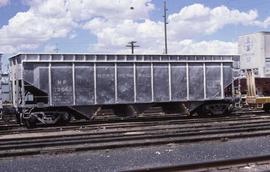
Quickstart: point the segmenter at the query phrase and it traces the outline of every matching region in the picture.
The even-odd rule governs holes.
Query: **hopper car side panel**
[[[171,93],[172,101],[180,101],[184,98],[187,98],[187,78],[187,70],[186,70],[188,66],[186,64],[180,63],[172,63],[171,66],[171,80],[172,84],[171,89]],[[184,83],[186,84],[183,84]]]
[[[136,90],[136,101],[145,103],[147,102],[151,102],[152,100],[152,91],[151,86],[152,88],[151,81],[152,83],[151,76],[151,64],[149,63],[137,63],[139,64],[135,65],[136,73],[135,71],[136,77]]]
[[[116,82],[116,88],[117,88],[115,97],[117,97],[117,98],[116,102],[123,103],[121,102],[131,103],[135,101],[136,101],[135,98],[136,96],[134,90],[135,92],[134,84],[135,86],[134,79],[135,78],[134,71],[134,64],[130,63],[122,63],[117,66],[116,77],[117,75]]]
[[[94,104],[95,100],[93,94],[94,96],[94,77],[90,77],[93,76],[94,76],[94,65],[92,64],[78,64],[75,69],[75,96],[76,96],[75,100],[75,104]]]
[[[158,63],[154,65],[148,64],[143,65],[134,63],[97,63],[95,69],[92,64],[82,66],[75,62],[71,64],[63,63],[51,64],[50,69],[46,69],[42,63],[40,67],[38,64],[29,66],[34,66],[33,73],[28,72],[24,73],[24,78],[33,78],[35,79],[25,81],[48,94],[52,106],[94,105],[97,104],[118,104],[155,102],[182,101],[191,101],[211,99],[222,99],[222,90],[221,82],[224,76],[221,76],[221,63],[190,63],[178,63],[179,67],[175,64],[173,70],[170,70],[170,77],[173,77],[173,82],[169,82],[169,71],[169,67],[170,63]],[[134,65],[137,66],[135,70],[138,75],[134,82]],[[51,77],[45,72],[49,71]],[[182,75],[189,73],[188,77]],[[23,66],[28,66],[28,61]],[[187,91],[187,81],[189,86]],[[137,85],[134,88],[134,83]],[[181,69],[184,65],[186,67]],[[136,95],[134,94],[136,89]],[[174,70],[179,69],[179,71]]]
[[[205,69],[203,66],[209,64],[201,63],[190,63],[192,64],[188,64],[188,74],[189,90],[188,92],[189,94],[187,98],[190,100],[201,100],[206,99],[207,95],[206,95],[207,93],[203,90],[207,89],[205,85],[204,86],[204,81],[206,78],[204,74],[205,74]],[[217,97],[215,98],[219,98],[221,97]],[[219,92],[221,91],[220,89]],[[220,65],[219,63],[218,65]]]

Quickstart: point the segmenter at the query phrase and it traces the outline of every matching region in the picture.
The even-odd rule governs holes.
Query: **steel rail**
[[[0,135],[4,135],[14,133],[21,133],[26,132],[24,133],[42,132],[59,131],[85,128],[94,127],[98,128],[107,127],[111,125],[115,125],[116,123],[119,125],[121,124],[122,126],[126,125],[130,127],[132,122],[134,125],[138,125],[140,122],[144,124],[148,122],[152,123],[156,123],[156,121],[164,120],[177,119],[180,121],[182,120],[185,124],[187,120],[191,123],[193,120],[195,124],[196,123],[200,123],[200,120],[204,119],[205,121],[204,122],[217,120],[217,118],[224,121],[237,120],[234,118],[239,118],[239,120],[241,120],[250,118],[252,117],[246,114],[242,114],[240,115],[219,117],[201,118],[194,118],[178,116],[176,114],[176,116],[153,118],[138,119],[132,120],[112,121],[106,121],[105,123],[93,121],[91,122],[80,122],[72,123],[66,126],[55,126],[49,127],[51,126],[44,127],[40,127],[33,129],[28,129],[20,127],[15,128],[11,129],[3,130],[0,129]],[[251,118],[262,118],[260,117],[254,116]],[[265,118],[267,117],[266,115]]]
[[[176,120],[163,121],[147,123],[131,123],[129,126],[129,123],[124,123],[109,125],[101,126],[95,125],[97,126],[86,126],[82,128],[74,128],[77,130],[82,131],[82,133],[76,133],[77,136],[88,135],[92,132],[101,134],[102,132],[105,133],[116,132],[115,129],[117,129],[117,132],[126,132],[130,131],[135,132],[139,132],[143,130],[145,131],[152,130],[152,129],[157,130],[157,128],[162,129],[185,129],[189,131],[192,131],[195,126],[197,130],[201,129],[210,129],[209,126],[213,129],[231,129],[237,127],[237,125],[241,125],[238,127],[249,126],[264,126],[264,125],[268,126],[270,121],[270,119],[265,119],[264,117],[262,118],[254,118],[248,119],[242,120],[244,119],[238,119],[237,121],[233,120],[228,121],[222,120],[221,121],[217,119],[214,121],[202,121],[194,123],[193,122],[184,122]],[[0,137],[0,141],[8,141],[15,140],[17,141],[17,137],[5,139],[5,137],[4,136]],[[70,129],[71,128],[66,129],[65,128],[57,130],[59,131],[69,131]],[[38,138],[39,137],[26,137],[28,138],[23,138],[27,140]],[[43,130],[42,133],[44,132],[48,132],[48,130]],[[39,132],[40,133],[39,129],[38,131],[32,130],[37,133]],[[46,136],[41,136],[41,138],[46,138]],[[213,124],[213,122],[219,122],[218,124],[216,123]],[[23,133],[18,133],[21,134]],[[64,136],[66,135],[61,135]]]
[[[153,172],[151,171],[160,172],[164,172],[183,171],[194,171],[192,170],[200,171],[198,170],[206,171],[210,171],[212,170],[208,168],[218,168],[226,166],[226,169],[238,165],[246,165],[249,163],[256,163],[270,160],[270,155],[263,155],[259,156],[254,156],[239,158],[231,159],[227,159],[212,161],[208,161],[196,163],[186,164],[182,164],[169,166],[153,167],[149,167],[136,169],[130,170],[124,170],[122,171],[129,172],[146,172],[144,171]],[[215,171],[219,171],[219,170],[213,170]],[[225,170],[221,170],[220,171],[224,171]]]

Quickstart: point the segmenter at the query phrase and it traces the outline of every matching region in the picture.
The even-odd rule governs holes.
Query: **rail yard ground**
[[[29,130],[16,126],[11,126],[8,128],[2,127],[0,134],[0,171],[115,171],[144,170],[153,171],[203,170],[208,169],[215,171],[224,171],[232,169],[246,171],[267,169],[270,158],[270,115],[262,112],[246,112],[227,116],[202,118],[181,116],[177,115],[154,117],[146,117],[135,120],[114,120],[110,122],[74,123],[68,126],[54,127],[39,127]]]
[[[1,171],[119,171],[154,168],[164,166],[171,166],[222,160],[240,158],[251,156],[265,155],[270,154],[270,148],[269,141],[270,137],[259,137],[255,138],[252,138],[229,140],[225,142],[219,141],[202,142],[198,143],[184,144],[172,144],[144,147],[138,147],[111,149],[101,150],[64,154],[53,154],[51,155],[47,154],[43,155],[13,158],[2,160],[0,168]],[[248,165],[246,169],[250,169]]]

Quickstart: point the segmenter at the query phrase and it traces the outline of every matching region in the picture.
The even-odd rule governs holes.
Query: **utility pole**
[[[132,41],[128,43],[129,44],[125,46],[128,47],[132,48],[131,49],[131,53],[134,54],[134,48],[137,47],[141,47],[137,45],[134,45],[138,42],[134,41]]]
[[[168,53],[167,40],[167,23],[168,25],[167,18],[167,14],[168,8],[167,10],[166,0],[164,0],[164,17],[163,15],[164,19],[164,39],[165,43],[164,41],[165,45],[164,43],[165,47],[165,52],[163,53],[167,54]]]
[[[59,52],[58,44],[56,42],[55,47],[53,50],[56,54],[57,53]]]

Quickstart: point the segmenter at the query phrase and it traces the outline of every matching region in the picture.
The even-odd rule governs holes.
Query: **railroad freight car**
[[[256,107],[262,108],[269,113],[270,109],[270,91],[269,87],[270,81],[270,32],[259,32],[245,35],[239,37],[239,48],[240,60],[241,78],[239,78],[239,82],[241,87],[241,93],[243,101],[246,105]]]
[[[38,122],[47,123],[68,122],[72,114],[77,119],[81,118],[90,119],[102,108],[111,108],[116,115],[136,115],[141,113],[148,108],[155,105],[161,106],[166,113],[176,113],[184,109],[182,105],[186,105],[190,113],[197,113],[201,115],[210,114],[222,114],[228,112],[232,98],[223,90],[233,82],[233,56],[170,55],[131,55],[109,54],[19,54],[10,58],[10,63],[13,106],[17,109],[20,118],[27,126],[33,126]]]

